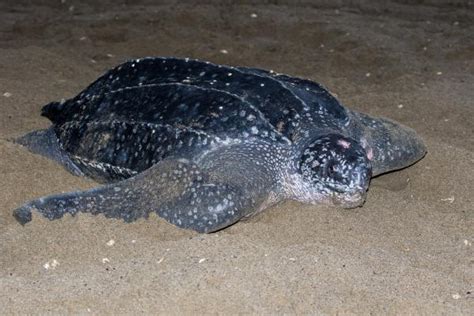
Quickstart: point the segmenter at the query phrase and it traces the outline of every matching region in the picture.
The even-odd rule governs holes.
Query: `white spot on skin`
[[[256,117],[252,114],[251,114],[247,116],[247,120],[250,121],[252,121],[256,119]]]

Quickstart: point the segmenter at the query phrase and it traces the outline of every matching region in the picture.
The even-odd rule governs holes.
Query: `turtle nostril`
[[[352,176],[353,179],[356,184],[357,188],[365,188],[367,187],[370,180],[370,172],[366,171],[368,170],[360,169],[356,169]]]

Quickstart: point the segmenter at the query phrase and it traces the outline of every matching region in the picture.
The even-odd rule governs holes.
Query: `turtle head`
[[[365,149],[356,141],[338,134],[329,134],[314,140],[308,145],[303,150],[299,166],[304,182],[308,185],[310,191],[307,197],[314,203],[323,202],[339,205],[348,208],[356,207],[363,204],[372,173],[372,168],[370,160],[370,152],[368,155]]]

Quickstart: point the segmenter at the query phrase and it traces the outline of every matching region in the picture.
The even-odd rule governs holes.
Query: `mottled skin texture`
[[[258,69],[222,66],[195,60],[171,58],[146,58],[127,62],[106,73],[77,96],[62,103],[55,102],[44,106],[42,114],[53,122],[51,129],[30,133],[16,141],[34,152],[58,161],[74,174],[89,176],[106,185],[91,190],[50,196],[31,201],[13,212],[21,224],[31,221],[31,211],[35,209],[51,220],[69,213],[87,212],[132,221],[153,212],[177,226],[203,232],[219,230],[287,198],[309,203],[337,204],[347,208],[359,206],[364,202],[371,176],[405,167],[422,158],[427,150],[413,130],[385,119],[375,118],[346,109],[322,86],[314,82]]]

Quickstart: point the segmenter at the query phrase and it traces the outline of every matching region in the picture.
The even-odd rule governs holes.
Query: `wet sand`
[[[370,2],[334,1],[300,1],[294,6],[278,1],[270,5],[226,5],[156,4],[145,0],[131,6],[128,1],[101,1],[100,5],[92,1],[42,1],[1,1],[0,6],[0,202],[0,314],[41,313],[121,314],[126,313],[176,313],[399,314],[470,314],[474,309],[474,184],[474,7],[466,1],[424,1],[424,5],[412,5],[417,1]],[[24,228],[12,218],[12,210],[26,201],[43,195],[93,187],[95,182],[73,176],[54,163],[6,140],[49,125],[39,114],[41,107],[51,101],[73,96],[109,67],[128,59],[148,56],[173,56],[197,58],[225,64],[261,67],[322,82],[348,107],[372,114],[391,118],[416,129],[426,142],[429,154],[413,167],[373,179],[364,207],[353,210],[285,202],[249,220],[214,234],[201,235],[174,227],[156,216],[130,224],[83,214],[50,222],[36,215]]]

